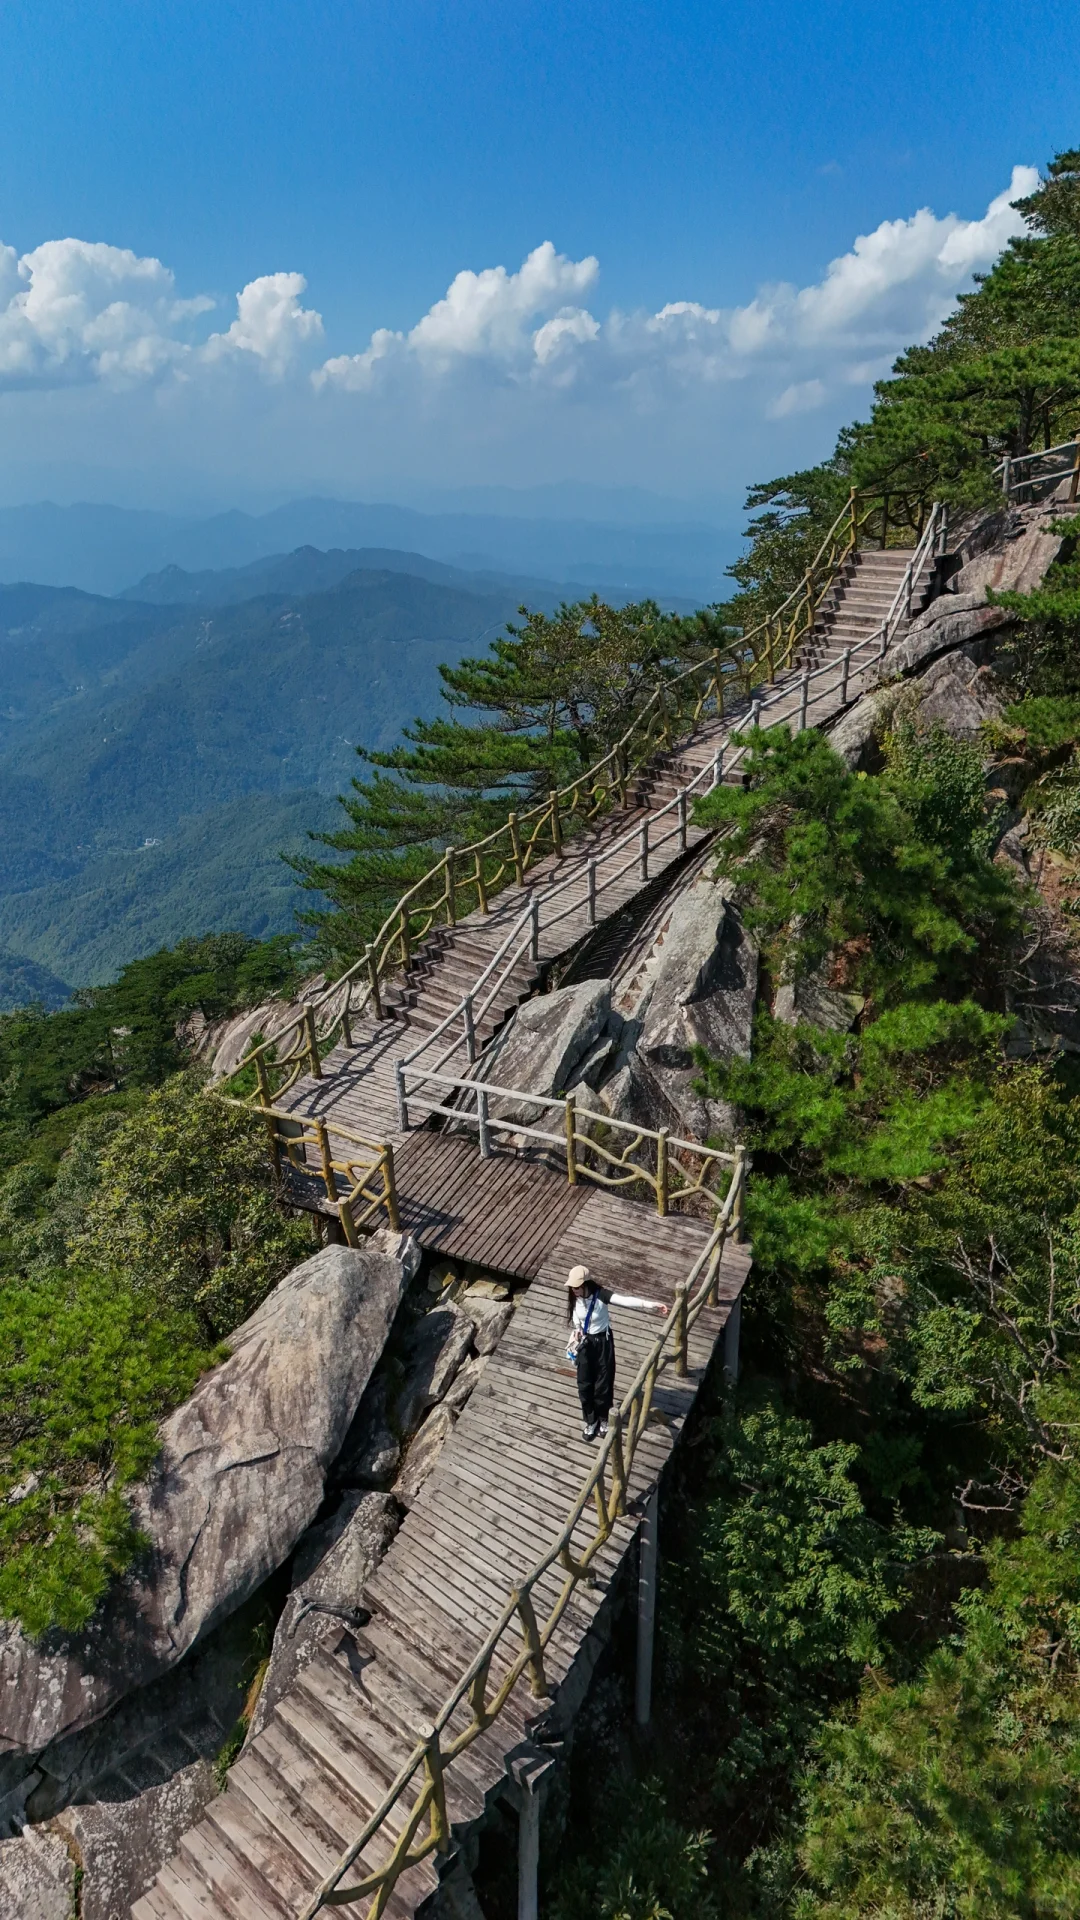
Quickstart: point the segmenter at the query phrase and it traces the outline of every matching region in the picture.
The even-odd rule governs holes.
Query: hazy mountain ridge
[[[231,924],[259,934],[289,927],[298,892],[277,851],[330,820],[334,797],[357,771],[355,745],[391,745],[406,722],[438,702],[438,664],[484,647],[516,609],[516,595],[475,595],[412,575],[359,570],[327,592],[293,597],[274,595],[210,610],[103,600],[89,608],[103,623],[72,635],[54,628],[89,615],[85,598],[0,588],[0,711],[7,715],[0,755],[0,893],[7,946],[79,985],[101,978],[129,957],[183,934]]]
[[[415,553],[465,569],[567,581],[579,592],[601,583],[630,595],[676,596],[702,602],[724,594],[724,570],[741,545],[738,533],[692,519],[634,523],[489,512],[424,512],[396,505],[313,498],[293,501],[258,516],[236,510],[200,518],[85,503],[62,507],[50,502],[0,509],[0,580],[32,580],[117,594],[144,576],[175,565],[189,572],[235,568],[300,547],[390,549]]]
[[[274,554],[239,567],[191,572],[174,565],[148,575],[118,596],[121,601],[134,600],[145,604],[222,606],[273,593],[299,595],[332,589],[355,571],[393,571],[474,593],[509,594],[534,606],[553,608],[561,599],[580,597],[580,585],[492,571],[469,571],[419,554],[390,548],[333,548],[324,550],[308,545],[287,554]]]

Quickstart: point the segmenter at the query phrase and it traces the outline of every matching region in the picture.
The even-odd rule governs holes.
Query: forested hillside
[[[517,608],[515,591],[471,592],[410,574],[353,569],[326,592],[266,595],[221,608],[144,605],[49,588],[0,588],[0,876],[5,945],[76,986],[106,979],[128,958],[214,925],[266,936],[292,927],[297,887],[278,855],[303,846],[307,831],[327,823],[357,746],[390,746],[407,720],[435,706],[439,663],[488,640]]]
[[[446,709],[392,744],[389,716],[321,858],[305,862],[321,954],[336,965],[360,949],[384,903],[439,850],[590,763],[662,674],[781,599],[852,484],[891,494],[894,542],[908,544],[931,499],[950,503],[954,536],[1006,555],[1015,541],[1053,550],[1033,593],[961,591],[923,655],[827,735],[756,732],[746,787],[718,787],[698,815],[722,831],[716,858],[763,959],[751,1059],[697,1059],[702,1091],[730,1105],[753,1156],[747,1223],[753,1249],[738,1390],[716,1392],[685,1447],[663,1525],[656,1719],[648,1739],[633,1730],[631,1665],[615,1646],[570,1759],[560,1840],[542,1853],[544,1920],[1063,1920],[1080,1910],[1080,560],[1074,502],[1031,524],[1001,501],[995,462],[1072,434],[1080,411],[1080,150],[1060,155],[1025,208],[1030,225],[932,342],[905,355],[862,423],[819,468],[754,489],[750,546],[732,600],[691,621],[594,603],[529,617],[481,654],[444,646]],[[296,988],[304,950],[232,935],[153,954],[61,1013],[32,1008],[0,1018],[0,1110],[9,1160],[0,1185],[0,1612],[35,1633],[81,1624],[137,1550],[122,1492],[153,1455],[155,1420],[184,1394],[240,1318],[297,1256],[303,1235],[273,1195],[257,1121],[201,1091],[192,1042],[203,1021]],[[323,594],[300,614],[258,602],[214,623],[221,686],[260,648],[288,683],[307,732]],[[162,768],[204,673],[196,648],[164,698],[131,684],[130,713],[155,713]],[[227,805],[235,722],[213,716],[211,776]],[[65,735],[92,797],[97,758],[90,727]],[[493,1920],[512,1902],[494,1867],[480,1897]],[[146,760],[141,805],[154,805],[154,767]]]

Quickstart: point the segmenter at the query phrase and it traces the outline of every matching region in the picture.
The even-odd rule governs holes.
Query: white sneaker
[[[596,1423],[583,1423],[582,1430],[582,1437],[584,1441],[591,1442],[596,1438],[600,1429]]]
[[[608,1421],[602,1420],[599,1424],[597,1430],[598,1436],[602,1438],[606,1437],[608,1433]]]

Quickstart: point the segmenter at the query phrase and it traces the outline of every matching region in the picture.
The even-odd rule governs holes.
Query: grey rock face
[[[711,1057],[726,1060],[750,1057],[752,1025],[758,978],[758,952],[728,900],[728,890],[706,873],[677,900],[657,961],[636,1047],[637,1063],[631,1074],[637,1090],[647,1098],[649,1082],[660,1101],[692,1136],[703,1139],[716,1132],[731,1136],[733,1117],[722,1104],[705,1101],[692,1087],[699,1071],[692,1056],[695,1044],[704,1047]]]
[[[611,1012],[610,981],[586,981],[530,1000],[518,1009],[511,1025],[484,1057],[483,1076],[495,1084],[544,1095],[556,1095],[568,1088],[576,1068],[587,1058],[608,1023]],[[493,1109],[501,1118],[528,1121],[536,1115],[536,1109],[503,1101],[494,1103]]]
[[[781,985],[775,994],[774,1018],[787,1025],[809,1024],[826,1031],[844,1032],[850,1030],[865,1004],[863,996],[829,987],[818,974],[794,982]]]
[[[151,1545],[142,1563],[112,1589],[86,1632],[32,1642],[11,1623],[0,1624],[0,1749],[35,1754],[49,1743],[96,1721],[121,1697],[170,1669],[201,1636],[241,1604],[287,1556],[321,1504],[325,1476],[343,1441],[420,1254],[412,1241],[381,1233],[360,1250],[327,1248],[292,1272],[231,1339],[231,1354],[162,1425],[162,1452],[148,1482],[135,1491],[132,1512]]]
[[[974,739],[985,722],[1000,717],[1002,710],[989,670],[973,662],[964,651],[950,654],[934,662],[915,684],[918,695],[918,721],[921,726],[941,725],[951,736],[960,739]]]
[[[111,1776],[91,1799],[67,1807],[56,1817],[56,1827],[70,1838],[84,1869],[79,1894],[79,1920],[121,1920],[178,1846],[185,1831],[196,1822],[219,1791],[212,1758],[195,1756],[182,1740],[164,1735],[152,1755],[137,1755],[130,1764],[130,1774]],[[164,1778],[157,1772],[164,1763]]]
[[[391,1424],[389,1380],[384,1368],[380,1368],[365,1390],[357,1415],[342,1451],[332,1470],[332,1478],[337,1485],[379,1487],[388,1484],[397,1470],[401,1451],[400,1442]]]
[[[438,1407],[429,1415],[408,1447],[403,1466],[393,1490],[395,1496],[406,1508],[411,1507],[424,1482],[434,1467],[444,1444],[455,1424],[455,1416],[446,1404]]]
[[[468,1315],[452,1303],[433,1309],[418,1320],[409,1337],[405,1377],[393,1400],[393,1421],[398,1434],[403,1437],[413,1432],[423,1415],[445,1395],[473,1344],[474,1322]]]
[[[992,635],[1011,624],[1012,617],[1006,609],[977,603],[969,596],[967,606],[958,608],[952,596],[942,596],[913,625],[905,639],[889,650],[879,670],[881,683],[913,673],[940,655],[962,647],[973,649],[972,657],[987,660],[992,650]]]
[[[247,1744],[263,1730],[276,1703],[298,1678],[327,1636],[337,1632],[362,1605],[363,1589],[380,1562],[398,1527],[395,1503],[386,1493],[346,1493],[335,1515],[309,1530],[297,1549],[288,1599],[276,1628],[270,1662],[249,1727]]]
[[[454,1414],[459,1413],[480,1383],[486,1364],[486,1356],[471,1358],[465,1362],[441,1404]]]
[[[513,1313],[512,1301],[496,1302],[466,1296],[463,1305],[474,1325],[473,1343],[478,1355],[485,1356],[493,1351],[509,1323]]]
[[[71,1920],[75,1910],[76,1865],[62,1837],[45,1829],[32,1830],[0,1843],[0,1920]]]
[[[1045,506],[993,517],[998,526],[993,544],[972,553],[955,577],[953,584],[958,594],[976,593],[984,598],[988,589],[998,592],[1029,592],[1040,585],[1048,569],[1061,551],[1062,537],[1049,533],[1046,527],[1063,509]]]

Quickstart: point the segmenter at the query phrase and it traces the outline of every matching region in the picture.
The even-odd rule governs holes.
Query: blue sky
[[[308,489],[404,498],[419,488],[595,479],[713,503],[735,502],[747,482],[826,452],[838,424],[866,407],[870,381],[907,339],[927,330],[1007,234],[1008,214],[986,215],[1013,173],[1080,139],[1080,7],[1051,0],[1030,11],[1010,5],[692,4],[691,0],[365,1],[28,4],[7,0],[0,10],[0,279],[0,499],[85,490],[102,497],[252,499]],[[450,312],[437,306],[459,273],[505,277],[461,283]],[[909,226],[923,208],[938,224]]]

